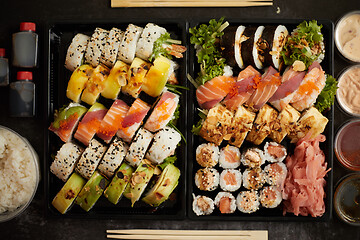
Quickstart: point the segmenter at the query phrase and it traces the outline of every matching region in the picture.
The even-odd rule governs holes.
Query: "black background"
[[[0,4],[2,11],[0,15],[0,47],[6,47],[7,57],[11,58],[11,34],[18,31],[20,21],[32,21],[37,23],[37,32],[40,38],[40,58],[39,67],[33,71],[37,88],[37,118],[9,118],[8,87],[0,87],[0,124],[9,127],[28,139],[39,155],[42,164],[50,159],[44,159],[44,133],[48,126],[44,121],[46,104],[45,99],[45,70],[46,53],[44,47],[45,36],[44,31],[47,22],[51,21],[72,20],[109,20],[142,18],[140,19],[182,18],[190,21],[197,18],[217,18],[224,16],[228,18],[257,19],[289,19],[329,19],[335,23],[342,15],[353,10],[360,10],[360,0],[320,0],[316,1],[310,0],[293,1],[275,0],[273,6],[265,7],[233,8],[110,8],[110,0],[63,0],[59,1],[51,0],[0,0]],[[177,221],[142,221],[114,219],[85,219],[53,218],[45,215],[45,202],[43,180],[39,186],[37,193],[32,203],[22,215],[6,223],[0,223],[0,239],[106,239],[105,229],[139,228],[176,229],[268,229],[270,239],[360,239],[360,228],[353,227],[341,222],[334,213],[333,219],[326,223],[302,222],[223,222],[213,221],[209,222]],[[341,57],[335,49],[334,66],[335,77],[346,67],[351,65]],[[350,117],[341,111],[336,102],[335,107],[335,130]],[[350,172],[341,167],[334,158],[334,186],[341,177]],[[11,68],[11,79],[14,80],[15,72],[19,69]],[[277,13],[279,7],[281,13]]]

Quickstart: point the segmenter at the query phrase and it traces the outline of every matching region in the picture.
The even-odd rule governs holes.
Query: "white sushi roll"
[[[136,134],[134,139],[129,148],[125,158],[126,160],[131,166],[136,167],[138,166],[144,157],[147,150],[151,142],[154,135],[149,131],[143,128],[140,128],[138,132]]]
[[[57,153],[54,160],[51,165],[49,170],[65,183],[73,171],[77,162],[81,155],[84,150],[85,149],[83,149],[77,145],[70,142],[63,144],[62,146]]]
[[[112,28],[109,33],[106,42],[100,61],[102,63],[110,68],[114,66],[117,59],[117,56],[121,41],[122,38],[124,34],[124,32],[119,29],[115,28]]]
[[[265,162],[265,160],[263,155],[263,151],[257,148],[249,148],[242,154],[241,158],[241,162],[244,166],[252,168],[257,168],[262,166]]]
[[[167,32],[165,28],[159,26],[152,23],[148,23],[143,30],[139,39],[137,43],[135,55],[140,58],[147,61],[149,59],[153,52],[153,47],[156,40],[163,34]]]
[[[125,32],[120,44],[118,55],[118,59],[121,60],[126,63],[131,64],[134,59],[136,50],[137,43],[141,34],[143,30],[144,29],[140,27],[133,24],[129,24]]]
[[[286,42],[286,40],[288,36],[288,31],[286,27],[282,25],[278,25],[275,31],[273,42],[270,54],[271,54],[273,64],[276,69],[279,69],[281,60],[281,54],[280,54]]]
[[[241,51],[241,43],[247,39],[245,39],[242,37],[243,35],[244,29],[245,31],[245,26],[242,26],[242,25],[238,27],[235,34],[235,35],[234,54],[236,62],[240,69],[243,69],[244,67],[243,58],[242,60]]]
[[[257,190],[259,189],[264,185],[265,181],[265,175],[262,169],[260,168],[255,168],[251,169],[246,169],[243,173],[243,186],[247,189],[252,190],[250,189]]]
[[[86,35],[79,33],[74,36],[70,45],[67,50],[67,53],[65,62],[65,66],[68,70],[73,71],[78,67],[82,65],[83,60],[84,56],[90,37]]]
[[[235,212],[236,208],[236,202],[235,198],[231,193],[227,192],[219,192],[216,196],[214,201],[216,206],[217,206],[222,214],[230,214]]]
[[[261,51],[259,47],[259,40],[261,37],[263,31],[265,27],[263,26],[259,26],[256,31],[255,34],[254,39],[254,43],[252,51],[254,61],[256,68],[261,69],[263,68],[264,56],[261,55],[260,52]]]
[[[219,157],[219,147],[212,143],[204,143],[200,145],[199,145],[196,150],[196,160],[201,167],[213,167],[218,163]]]
[[[266,166],[265,166],[264,170],[265,178],[266,182],[270,185],[278,186],[282,187],[286,178],[287,174],[287,168],[285,164],[281,162],[277,163],[273,163]]]
[[[217,170],[213,168],[204,168],[198,170],[195,175],[195,184],[200,190],[205,191],[213,191],[218,187],[219,183],[219,174]]]
[[[241,157],[239,148],[233,146],[227,145],[227,146],[222,148],[220,152],[219,161],[219,166],[226,169],[236,168],[240,166],[241,162]]]
[[[272,186],[266,186],[268,187],[264,187],[260,192],[260,201],[262,206],[266,208],[274,208],[278,206],[282,201],[282,195],[281,191],[278,187]]]
[[[214,210],[215,206],[214,202],[211,198],[204,196],[200,196],[202,195],[195,196],[193,193],[193,202],[192,207],[194,212],[197,216],[206,215],[210,215]]]
[[[281,162],[286,158],[287,154],[286,148],[280,144],[279,144],[275,142],[267,142],[264,147],[264,156],[265,160],[272,163],[277,162]]]
[[[90,142],[89,146],[85,149],[80,159],[76,165],[75,170],[82,176],[86,179],[90,179],[90,178],[95,171],[102,157],[107,149],[107,147],[103,145],[98,141],[96,139],[92,139]]]
[[[231,169],[225,169],[227,170],[223,170],[220,175],[220,186],[222,190],[232,192],[236,191],[241,187],[242,179],[242,175],[240,171],[239,170]]]
[[[146,155],[146,158],[156,164],[161,164],[165,159],[166,158],[174,154],[178,143],[181,141],[181,135],[176,131],[172,128],[168,127],[165,127],[165,128],[156,133],[153,139],[152,145],[151,146]]]
[[[89,41],[88,45],[86,49],[85,57],[85,61],[94,67],[98,66],[99,65],[102,53],[105,47],[107,38],[110,32],[106,30],[101,28],[96,28],[94,32]]]
[[[251,213],[256,212],[259,208],[260,204],[258,192],[254,190],[249,190],[251,191],[241,191],[238,195],[236,199],[236,202],[238,210],[243,213]]]
[[[110,145],[108,149],[104,155],[98,167],[99,171],[103,174],[110,178],[113,176],[116,170],[121,164],[127,152],[128,148],[127,144],[122,141],[121,139],[116,137]]]

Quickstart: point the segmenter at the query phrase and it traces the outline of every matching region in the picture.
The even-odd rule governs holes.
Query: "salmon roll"
[[[170,121],[174,116],[175,110],[177,109],[179,101],[179,96],[176,94],[167,91],[162,94],[162,95],[160,99],[157,103],[154,109],[143,127],[152,132],[156,132],[159,130],[163,129]]]
[[[107,37],[105,46],[101,56],[100,62],[107,66],[107,67],[112,68],[117,60],[117,56],[121,41],[122,38],[124,34],[124,32],[114,27],[110,31]]]
[[[101,28],[96,28],[93,34],[90,39],[86,49],[85,57],[85,61],[94,67],[98,66],[100,63],[100,58],[106,44],[106,41],[109,34],[109,31],[106,30]]]
[[[131,166],[136,167],[138,166],[144,157],[147,150],[152,140],[153,136],[153,134],[149,131],[143,128],[140,128],[138,132],[136,133],[135,137],[130,146],[125,158],[126,160]]]
[[[227,145],[227,146],[222,148],[220,152],[219,161],[219,166],[223,168],[230,169],[236,168],[240,166],[241,161],[240,152],[239,148],[233,146]]]
[[[268,165],[264,168],[265,180],[269,185],[279,186],[282,187],[284,182],[287,175],[287,168],[285,164],[281,162],[277,163],[273,163]]]
[[[193,198],[194,198],[192,206],[193,208],[194,213],[198,216],[205,215],[209,215],[212,213],[213,213],[215,206],[214,202],[211,198],[204,196],[200,196],[202,195],[195,196],[193,193]]]
[[[144,29],[140,27],[133,24],[129,24],[125,31],[119,47],[118,59],[128,64],[131,64],[134,59],[136,50],[137,43],[143,30]]]
[[[215,204],[218,208],[222,214],[230,214],[235,212],[236,208],[236,202],[235,198],[231,193],[227,192],[220,192],[216,195],[215,200]]]
[[[255,168],[253,169],[246,169],[243,173],[243,186],[247,189],[252,190],[257,190],[261,188],[264,185],[265,181],[265,175],[262,169],[260,168]]]
[[[202,167],[213,167],[216,165],[217,165],[219,158],[219,147],[212,143],[205,143],[200,145],[199,145],[196,150],[196,160],[198,164]]]
[[[237,191],[241,186],[242,179],[242,175],[240,171],[239,170],[231,169],[226,169],[225,171],[224,169],[220,175],[220,186],[222,190],[232,192]]]
[[[74,37],[69,47],[68,48],[65,62],[65,66],[68,70],[73,71],[77,68],[81,66],[83,61],[84,56],[90,37],[86,35],[79,33],[74,36]]]
[[[262,206],[266,208],[274,208],[280,205],[282,198],[281,190],[277,187],[273,186],[266,186],[268,187],[264,187],[260,192],[260,201]]]
[[[263,155],[264,155],[263,151],[258,148],[250,148],[243,152],[243,153],[241,157],[241,163],[245,166],[251,168],[256,168],[260,167],[265,163],[265,159]]]
[[[259,208],[260,204],[258,192],[254,190],[249,190],[251,191],[241,191],[238,195],[236,199],[236,202],[238,210],[243,213],[251,213],[256,212]]]
[[[264,157],[266,160],[267,161],[272,163],[277,162],[282,162],[285,158],[287,156],[287,152],[285,147],[275,142],[266,142],[265,146],[264,147]]]
[[[200,190],[205,191],[213,191],[218,187],[219,183],[219,174],[217,170],[213,168],[203,168],[205,169],[200,169],[196,172],[195,177],[195,184]]]

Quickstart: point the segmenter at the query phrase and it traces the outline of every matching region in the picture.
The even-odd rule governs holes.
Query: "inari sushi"
[[[227,191],[232,192],[236,191],[241,187],[242,179],[242,175],[240,171],[239,170],[231,169],[225,169],[227,170],[223,170],[220,175],[220,186],[223,191]]]
[[[236,208],[236,202],[235,198],[231,193],[227,192],[219,192],[216,196],[214,201],[219,210],[222,214],[230,214],[235,212]]]
[[[214,201],[210,198],[209,197],[200,195],[196,196],[193,193],[193,202],[192,207],[194,212],[197,216],[204,215],[210,215],[214,210],[215,206]]]
[[[96,28],[94,32],[89,41],[86,49],[85,58],[86,63],[89,63],[91,66],[96,67],[99,65],[102,53],[106,44],[106,41],[109,34],[109,31],[106,30],[101,28]]]
[[[219,183],[219,174],[217,170],[213,168],[204,168],[198,170],[195,175],[195,184],[200,190],[205,191],[213,191],[218,187]]]
[[[219,157],[219,147],[212,143],[206,143],[199,145],[196,149],[196,160],[198,164],[202,167],[213,167],[218,163]]]
[[[120,44],[118,56],[117,58],[120,60],[124,61],[125,63],[130,64],[133,62],[135,55],[137,43],[143,30],[144,29],[140,27],[133,24],[129,24],[125,31]]]
[[[147,150],[152,140],[153,136],[153,134],[147,130],[143,128],[140,128],[138,132],[136,134],[134,140],[133,140],[125,157],[126,160],[131,166],[136,167],[138,166],[144,157]]]
[[[236,199],[236,202],[238,210],[243,213],[251,213],[256,212],[259,208],[260,204],[258,192],[254,190],[249,190],[251,191],[241,191],[238,195]]]
[[[83,60],[86,48],[90,39],[90,37],[86,35],[79,33],[74,36],[74,37],[69,47],[68,48],[65,62],[65,66],[68,70],[73,71],[77,68],[82,65]]]
[[[226,169],[231,169],[236,168],[240,166],[241,160],[240,152],[239,148],[233,146],[227,145],[227,146],[222,148],[220,152],[219,159],[219,166]]]
[[[113,67],[117,59],[117,56],[120,45],[121,40],[124,33],[119,29],[115,28],[112,28],[109,33],[107,37],[106,41],[100,61],[102,63],[108,67],[111,68]]]

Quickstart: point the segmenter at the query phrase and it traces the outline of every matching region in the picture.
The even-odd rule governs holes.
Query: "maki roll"
[[[135,58],[132,62],[129,69],[127,79],[127,84],[122,88],[122,92],[136,98],[138,97],[142,89],[141,89],[144,82],[144,80],[145,76],[149,69],[151,64],[146,62],[139,58]]]
[[[86,35],[79,33],[74,36],[70,45],[67,50],[66,58],[65,62],[65,66],[68,70],[73,71],[82,65],[84,56],[90,37]]]
[[[50,167],[50,171],[54,174],[60,179],[65,182],[74,170],[75,166],[83,151],[83,149],[77,145],[69,142],[70,143],[65,143],[60,149],[55,157],[55,158]]]
[[[130,64],[133,62],[135,55],[137,43],[143,30],[144,29],[133,24],[129,24],[125,31],[120,44],[119,49],[118,56],[118,60],[121,60],[128,64]]]
[[[200,145],[199,145],[196,150],[196,160],[201,167],[213,167],[218,163],[219,157],[219,147],[212,143],[205,143]]]
[[[239,167],[241,162],[240,152],[239,148],[233,146],[227,145],[227,146],[222,148],[220,152],[219,161],[219,166],[223,168],[230,169]]]
[[[219,183],[219,174],[217,170],[213,168],[203,168],[205,169],[200,169],[196,172],[195,179],[195,183],[198,188],[203,191],[212,191],[216,189],[218,187]]]
[[[91,66],[96,67],[99,65],[102,53],[105,47],[108,35],[109,35],[109,31],[106,30],[101,28],[96,28],[89,41],[86,49],[85,58],[86,63],[89,63]]]
[[[287,156],[287,152],[285,147],[275,142],[266,142],[265,146],[264,147],[264,157],[267,161],[272,163],[275,162],[282,162],[285,158]]]
[[[263,46],[262,37],[261,39],[264,29],[266,28],[263,26],[259,26],[255,32],[254,39],[254,43],[252,51],[254,62],[257,69],[261,69],[263,68],[264,60]]]
[[[257,29],[257,27],[246,27],[243,32],[241,38],[245,40],[241,43],[241,47],[240,49],[241,53],[241,57],[243,61],[244,66],[246,66],[250,65],[255,66],[254,58],[252,49],[253,50],[255,42],[255,33]]]
[[[126,161],[132,166],[134,167],[138,166],[144,157],[147,150],[152,140],[153,136],[153,134],[145,129],[144,128],[140,128],[138,132],[136,134],[134,139],[131,144],[127,153],[125,157]]]
[[[204,196],[200,196],[202,195],[195,196],[193,193],[193,202],[192,207],[194,212],[197,216],[204,215],[210,215],[214,210],[215,206],[214,202],[211,198]]]
[[[146,158],[153,162],[155,164],[160,164],[168,157],[174,154],[177,146],[181,140],[181,136],[177,131],[172,128],[168,127],[165,127],[165,128],[156,133],[154,136],[152,144],[146,155]]]
[[[156,132],[159,130],[163,129],[170,121],[174,116],[174,114],[178,106],[179,100],[179,96],[176,94],[167,91],[162,94],[162,95],[160,99],[157,103],[154,109],[144,125],[144,128],[152,132]]]
[[[92,139],[89,145],[84,151],[81,157],[76,166],[75,170],[82,176],[87,179],[91,179],[90,178],[95,171],[107,148],[107,147],[103,145],[98,141],[96,139]]]
[[[236,208],[236,202],[235,198],[231,193],[227,192],[219,192],[216,196],[214,202],[215,204],[219,209],[222,214],[230,214],[235,212]]]
[[[109,33],[106,40],[106,43],[103,50],[101,57],[100,62],[107,66],[107,67],[112,68],[116,62],[121,40],[124,34],[121,30],[116,28],[112,28]]]
[[[252,190],[257,190],[261,188],[264,185],[265,181],[265,175],[262,169],[260,168],[254,168],[252,169],[246,169],[243,173],[243,186],[247,189]]]
[[[226,169],[225,171],[224,169],[220,175],[220,186],[222,190],[232,192],[237,191],[241,186],[242,176],[240,171],[239,170],[231,169]]]
[[[287,174],[287,168],[285,164],[281,162],[277,163],[273,163],[268,165],[264,168],[265,178],[266,182],[270,185],[282,187],[286,178]]]
[[[75,70],[72,74],[68,83],[66,92],[66,96],[71,100],[74,102],[79,103],[81,94],[86,85],[87,82],[91,76],[94,69],[89,65],[85,64],[75,69]]]
[[[163,34],[167,32],[166,29],[157,25],[152,23],[148,23],[143,30],[137,43],[135,55],[140,58],[147,61],[149,59],[153,52],[153,47],[156,40]]]
[[[223,57],[226,59],[226,63],[230,66],[234,68],[237,64],[235,57],[236,53],[235,50],[235,46],[237,43],[236,35],[238,27],[230,26],[226,28],[225,28],[223,32],[224,33],[221,39],[220,40],[220,44],[222,52]]]
[[[251,191],[241,191],[238,195],[236,199],[236,202],[238,210],[243,213],[251,213],[256,212],[259,208],[260,204],[258,192],[254,190],[249,190]]]
[[[266,208],[273,208],[278,207],[282,200],[282,194],[279,188],[278,188],[274,186],[267,186],[260,190],[260,201],[262,206]]]
[[[108,149],[104,155],[102,160],[101,160],[99,165],[98,168],[100,172],[109,178],[111,178],[114,174],[116,169],[119,167],[123,160],[128,150],[128,146],[120,139],[115,137],[113,141],[110,145]]]
[[[241,163],[245,166],[251,168],[258,168],[262,166],[265,162],[265,159],[263,155],[263,151],[257,148],[249,148],[242,154],[241,159]]]
[[[52,122],[49,128],[49,130],[54,132],[55,134],[59,136],[62,141],[67,142],[71,140],[71,136],[82,116],[87,112],[87,108],[79,104],[75,103],[70,103],[67,107],[55,113],[55,117],[54,122]]]
[[[104,82],[103,83],[104,88],[100,95],[104,97],[105,98],[112,99],[116,100],[117,97],[120,92],[121,88],[127,84],[127,77],[130,66],[127,64],[121,61],[117,61],[113,67],[112,67],[108,76]]]

